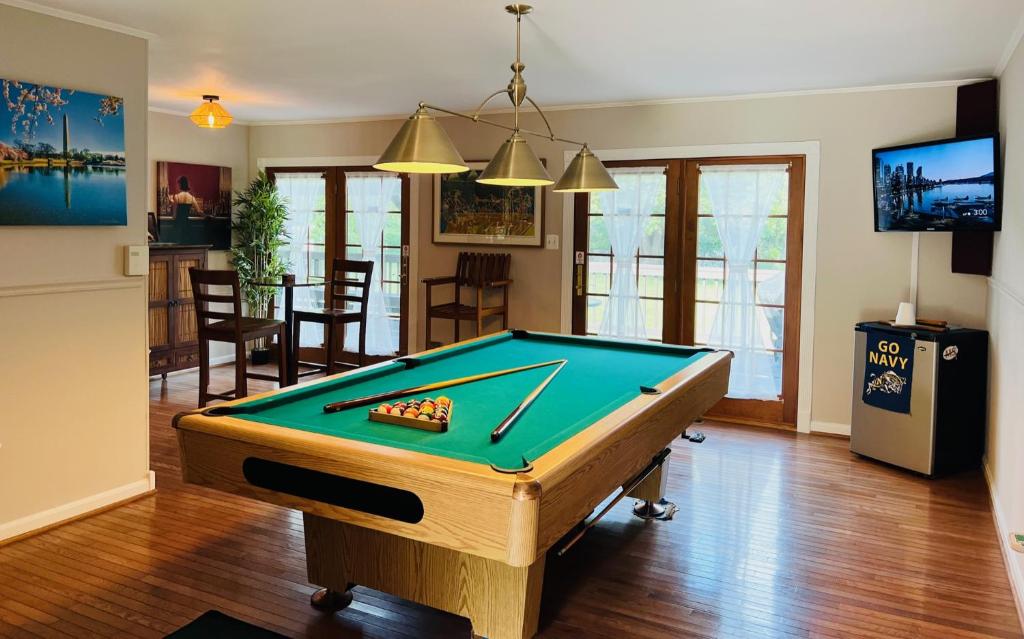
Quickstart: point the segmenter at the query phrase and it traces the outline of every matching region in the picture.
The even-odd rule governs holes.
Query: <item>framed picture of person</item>
[[[213,250],[226,250],[230,248],[232,182],[231,167],[160,161],[157,165],[156,209],[159,222],[160,241],[181,244],[200,244],[211,245]]]
[[[541,247],[543,242],[543,187],[510,187],[479,184],[476,179],[488,162],[467,162],[471,170],[460,173],[436,175],[434,181],[433,241],[437,243],[458,244],[478,244]]]

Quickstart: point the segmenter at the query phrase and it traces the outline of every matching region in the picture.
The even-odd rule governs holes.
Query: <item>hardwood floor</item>
[[[1021,630],[997,543],[983,478],[976,472],[931,482],[851,455],[844,439],[706,424],[707,442],[696,446],[680,440],[672,457],[668,492],[681,508],[674,521],[645,523],[631,516],[627,499],[565,557],[548,559],[540,636],[565,638],[764,637],[835,637],[916,638],[1021,637]],[[182,484],[170,416],[196,403],[197,374],[189,373],[151,382],[151,452],[158,488],[157,494],[0,548],[0,637],[159,637],[212,608],[293,637],[470,637],[468,621],[359,587],[352,607],[333,616],[316,613],[307,603],[313,587],[306,583],[301,517],[293,511]],[[214,387],[230,387],[231,368],[214,369]]]

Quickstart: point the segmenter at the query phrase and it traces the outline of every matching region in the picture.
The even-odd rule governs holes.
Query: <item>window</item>
[[[408,344],[409,177],[375,171],[370,167],[323,166],[319,167],[271,167],[266,170],[282,194],[287,198],[289,243],[286,256],[298,284],[325,282],[334,258],[371,259],[375,262],[374,279],[382,294],[371,305],[379,311],[368,310],[378,317],[386,317],[386,330],[367,330],[367,353],[370,363],[407,352]],[[306,323],[301,332],[300,361],[323,362],[326,358],[321,327],[315,323]],[[321,309],[325,307],[324,286],[301,286],[294,289],[296,309]],[[368,245],[370,256],[364,257],[364,241],[360,236],[361,222],[381,229],[378,241]],[[336,360],[355,365],[355,355],[341,348],[336,354]],[[371,353],[370,341],[379,345],[387,342],[388,348],[381,347],[378,354]],[[342,329],[347,335],[354,332],[349,326]],[[384,220],[374,212],[384,211]],[[362,209],[358,214],[352,211],[355,207]]]
[[[730,385],[730,394],[708,414],[724,420],[792,427],[796,424],[803,217],[804,158],[800,156],[747,157],[610,162],[606,164],[617,181],[638,170],[657,175],[656,196],[636,212],[643,215],[640,235],[627,270],[634,279],[644,326],[642,338],[680,344],[711,345],[736,351],[734,367],[749,366],[758,373],[739,377],[759,380],[757,393]],[[574,201],[574,271],[572,283],[572,327],[575,334],[608,334],[602,330],[618,278],[626,267],[617,258],[615,246],[632,245],[616,241],[616,230],[607,225],[613,200],[601,194],[576,194]],[[772,176],[764,181],[775,189],[771,194],[753,198],[762,205],[751,215],[741,199],[750,195],[740,187],[720,189],[722,182],[706,176],[716,172]],[[738,327],[757,333],[745,342],[746,355],[741,357],[735,339],[726,339],[728,329]],[[726,306],[746,309],[736,314],[730,328],[715,323]],[[721,232],[720,221],[744,233],[743,251],[736,251],[736,236]],[[714,201],[727,202],[735,195],[736,201],[723,209]],[[745,285],[726,287],[731,277]],[[742,299],[731,298],[739,289]]]
[[[379,279],[383,294],[384,310],[388,318],[388,326],[392,335],[391,344],[400,345],[402,283],[402,181],[400,177],[379,172],[369,173],[354,172],[345,174],[345,241],[344,249],[346,257],[356,260],[374,259],[374,280]],[[364,242],[360,234],[361,228],[355,210],[354,193],[359,193],[361,198],[367,195],[366,190],[372,190],[374,199],[381,198],[386,215],[379,241],[366,243],[376,254],[372,256],[364,255]],[[351,338],[346,340],[346,350],[355,350],[355,342]],[[380,246],[374,250],[375,244]]]
[[[768,198],[763,220],[744,216],[744,223],[757,226],[751,265],[743,268],[747,275],[755,325],[745,340],[755,341],[749,354],[754,360],[750,374],[760,376],[755,395],[765,399],[778,397],[781,393],[782,363],[784,337],[786,264],[786,242],[788,215],[788,186],[778,166],[761,168],[754,165],[729,165],[737,176],[742,171],[747,180],[730,188],[744,188],[770,177],[777,178],[764,196]],[[739,348],[745,348],[714,334],[715,324],[730,321],[720,315],[727,312],[747,313],[733,301],[732,308],[722,308],[728,273],[733,269],[725,249],[705,175],[701,174],[698,187],[695,317],[694,344],[731,348],[740,357]],[[728,201],[738,194],[729,191],[730,185],[723,181],[720,207],[729,205]],[[745,200],[740,206],[757,206],[742,194],[737,199]],[[729,391],[736,395],[735,379]],[[747,388],[743,392],[749,396],[753,389]]]
[[[620,191],[607,194],[596,194],[590,198],[585,220],[587,241],[585,251],[586,275],[586,293],[585,334],[611,334],[660,341],[664,340],[666,215],[666,173],[663,165],[648,167],[612,167],[609,172],[621,185]],[[640,305],[636,320],[643,330],[628,329],[624,335],[615,329],[607,316],[610,309],[614,312],[615,295],[639,295]],[[632,277],[635,288],[617,286],[617,277]],[[617,258],[616,248],[627,246],[630,253],[627,261]]]

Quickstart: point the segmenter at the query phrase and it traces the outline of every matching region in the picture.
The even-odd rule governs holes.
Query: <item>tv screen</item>
[[[998,167],[998,138],[994,135],[950,139],[873,150],[873,177],[875,204],[875,231],[908,231],[1001,230],[1000,178]]]

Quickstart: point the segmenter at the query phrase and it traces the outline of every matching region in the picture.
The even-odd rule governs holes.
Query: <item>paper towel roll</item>
[[[908,302],[900,302],[894,323],[895,326],[912,326],[916,324],[916,317],[915,304]]]

